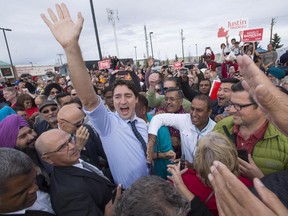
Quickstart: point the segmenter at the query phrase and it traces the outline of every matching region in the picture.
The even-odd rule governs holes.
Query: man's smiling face
[[[218,90],[217,94],[218,104],[219,106],[224,107],[228,105],[228,101],[230,100],[231,96],[231,86],[234,84],[230,83],[222,83],[219,89]]]

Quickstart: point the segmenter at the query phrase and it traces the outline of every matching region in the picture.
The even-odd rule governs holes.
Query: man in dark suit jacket
[[[57,115],[58,125],[60,129],[72,135],[75,140],[77,145],[81,151],[80,154],[80,158],[85,161],[95,166],[101,170],[109,179],[113,181],[112,175],[108,166],[107,158],[103,148],[101,140],[98,134],[93,129],[90,125],[84,124],[85,113],[74,104],[73,103],[64,106],[60,109]],[[84,139],[88,132],[89,134],[88,139]]]
[[[94,166],[80,159],[80,152],[74,143],[71,135],[62,130],[56,129],[52,129],[42,134],[37,140],[35,146],[38,153],[44,161],[54,166],[53,172],[51,173],[50,184],[50,191],[52,206],[57,215],[82,216],[103,215],[104,213],[111,204],[109,202],[112,196],[112,192],[115,187],[103,173]]]

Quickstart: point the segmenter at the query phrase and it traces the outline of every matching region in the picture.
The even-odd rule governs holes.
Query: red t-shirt
[[[33,113],[38,112],[38,108],[36,107],[33,107],[26,109],[26,113],[28,118],[31,116],[32,116]]]

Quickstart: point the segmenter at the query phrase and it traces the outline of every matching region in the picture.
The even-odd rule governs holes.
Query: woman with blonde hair
[[[176,187],[182,195],[191,201],[197,196],[203,203],[205,203],[213,215],[218,215],[218,214],[214,192],[207,175],[211,172],[210,168],[212,164],[215,160],[219,161],[226,165],[231,172],[235,175],[248,187],[252,186],[251,181],[241,176],[240,177],[240,172],[237,152],[236,148],[226,137],[219,133],[215,132],[210,132],[205,136],[200,139],[197,144],[194,157],[194,169],[186,169],[181,172],[180,173],[179,166],[171,165],[168,166],[168,170],[172,175],[171,179]],[[183,174],[181,179],[181,173]]]

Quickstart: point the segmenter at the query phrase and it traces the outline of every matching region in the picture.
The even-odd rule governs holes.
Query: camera
[[[188,69],[186,68],[181,68],[180,71],[181,74],[188,74]]]
[[[116,73],[120,76],[124,76],[128,74],[129,72],[125,70],[121,70]]]

